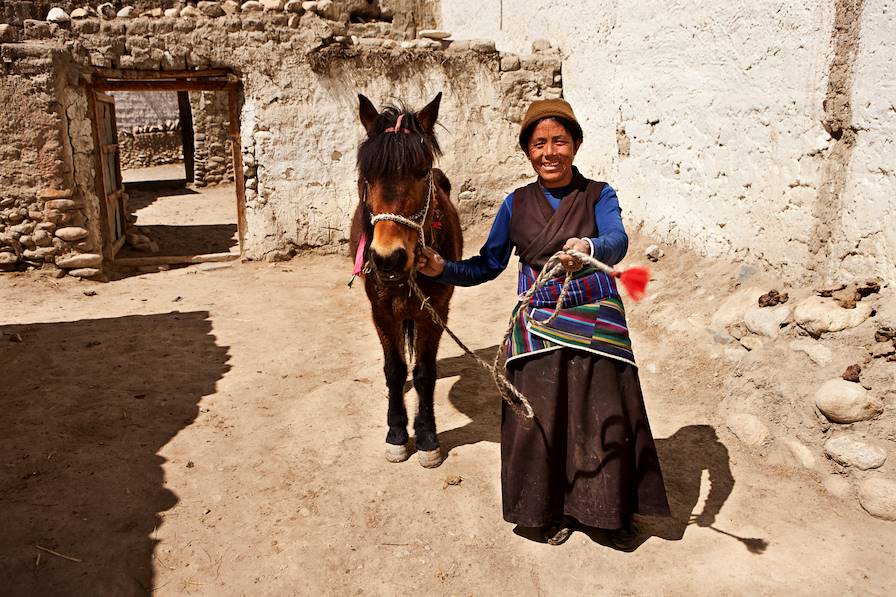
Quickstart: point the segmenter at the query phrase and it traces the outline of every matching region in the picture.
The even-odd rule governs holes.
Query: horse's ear
[[[378,111],[369,99],[362,94],[359,94],[359,113],[360,119],[368,135],[372,135],[374,131],[374,126],[379,115]]]
[[[417,118],[426,133],[432,133],[438,118],[439,107],[442,94],[440,91],[432,101],[417,113]]]

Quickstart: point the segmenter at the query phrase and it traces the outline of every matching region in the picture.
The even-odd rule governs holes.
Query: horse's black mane
[[[413,111],[408,111],[403,107],[387,106],[378,116],[368,137],[359,147],[357,157],[358,173],[363,180],[372,181],[399,176],[411,176],[422,177],[429,171],[435,158],[441,156],[441,150],[434,134],[426,132]],[[402,129],[410,130],[410,135],[402,132],[384,134],[385,130],[394,126],[400,114],[404,114],[402,121]]]

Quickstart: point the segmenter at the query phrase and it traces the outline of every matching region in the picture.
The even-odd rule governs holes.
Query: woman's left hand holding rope
[[[437,277],[441,275],[444,270],[444,260],[440,254],[428,247],[424,247],[419,250],[416,258],[415,265],[416,269],[422,274],[431,277]]]
[[[586,254],[590,254],[591,248],[589,241],[579,238],[570,238],[565,243],[563,247],[563,251],[570,250],[574,250]],[[560,255],[559,259],[561,263],[567,271],[574,272],[582,268],[583,264],[581,260],[570,255]]]

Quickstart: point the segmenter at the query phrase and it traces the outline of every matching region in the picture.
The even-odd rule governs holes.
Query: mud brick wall
[[[517,126],[527,103],[537,97],[559,97],[562,93],[560,53],[548,47],[529,57],[497,52],[493,43],[480,40],[456,42],[414,38],[412,34],[428,13],[400,13],[399,9],[433,8],[429,3],[384,2],[378,13],[365,16],[345,10],[332,17],[320,4],[307,11],[291,1],[265,10],[261,4],[248,2],[234,12],[232,3],[203,3],[159,16],[101,18],[88,15],[58,23],[30,20],[3,30],[4,48],[40,47],[56,53],[67,68],[46,73],[22,74],[20,95],[27,103],[41,83],[47,96],[46,129],[60,140],[49,148],[61,166],[53,182],[22,181],[23,194],[44,213],[36,192],[49,187],[71,196],[58,198],[49,215],[30,214],[35,225],[48,221],[58,227],[79,229],[52,243],[57,251],[43,262],[82,274],[94,272],[112,257],[103,253],[102,200],[97,195],[96,164],[88,114],[88,85],[94,69],[165,70],[228,68],[240,79],[239,113],[246,188],[245,255],[255,259],[277,250],[319,247],[337,248],[346,242],[351,216],[357,200],[355,153],[364,133],[357,116],[357,93],[364,93],[379,106],[401,98],[410,108],[423,106],[439,91],[444,93],[439,134],[446,156],[438,163],[454,183],[454,197],[466,223],[489,219],[507,192],[530,178],[530,169],[516,142]],[[193,94],[198,184],[216,184],[232,177],[224,94]],[[365,37],[349,33],[372,22],[383,37]],[[28,170],[12,152],[4,161],[25,174]],[[6,69],[28,70],[27,58],[14,59]],[[7,267],[30,265],[16,252]],[[21,151],[34,145],[34,138],[22,139]]]

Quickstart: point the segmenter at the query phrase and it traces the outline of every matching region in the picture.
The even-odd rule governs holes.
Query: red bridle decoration
[[[386,129],[385,132],[388,133],[395,133],[402,132],[406,134],[410,134],[410,131],[407,129],[402,129],[401,126],[404,114],[399,114],[399,115],[394,126]]]

